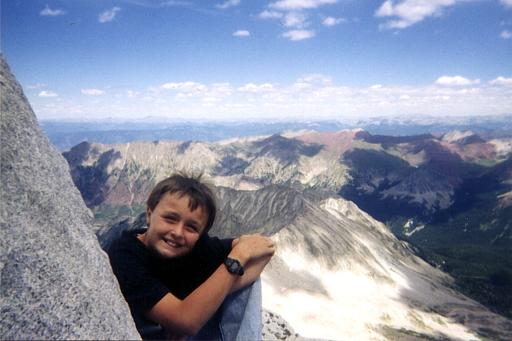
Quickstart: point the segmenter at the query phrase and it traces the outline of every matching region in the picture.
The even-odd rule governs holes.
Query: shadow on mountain
[[[104,202],[107,194],[110,188],[107,183],[110,176],[108,168],[109,164],[117,159],[121,158],[120,152],[112,149],[100,154],[97,161],[93,164],[85,166],[82,165],[86,159],[100,153],[87,142],[82,142],[68,151],[62,154],[69,164],[71,169],[71,175],[76,187],[78,188],[85,202],[88,207],[93,207]]]
[[[323,146],[315,143],[307,144],[296,139],[289,139],[277,134],[271,136],[260,141],[255,142],[253,146],[260,149],[258,153],[259,156],[269,155],[275,157],[286,165],[297,162],[300,156],[303,155],[310,157],[317,155],[323,148]]]
[[[236,157],[231,155],[227,155],[221,160],[219,165],[218,165],[213,169],[212,174],[216,176],[228,176],[240,174],[243,174],[244,171],[250,163],[247,161]]]
[[[435,336],[430,335],[413,331],[403,328],[395,328],[388,326],[382,326],[379,331],[382,335],[390,340],[401,341],[451,341],[452,339],[445,334],[439,333]]]
[[[488,311],[480,304],[465,297],[461,296],[456,300],[449,298],[441,304],[426,306],[413,299],[416,293],[422,290],[421,285],[413,281],[408,280],[407,290],[404,287],[400,290],[399,295],[398,302],[405,304],[419,313],[410,314],[409,318],[417,327],[428,327],[429,321],[423,319],[419,312],[427,313],[436,313],[452,321],[460,324],[472,332],[486,340],[503,341],[509,340],[512,336],[512,321],[504,317]],[[382,326],[384,333],[391,336],[393,340],[453,340],[442,332],[434,336],[417,333],[409,330],[391,328],[388,326]],[[435,284],[430,283],[433,297],[437,294],[433,291],[437,289]],[[457,287],[452,286],[454,294]],[[445,285],[451,286],[448,282]]]
[[[397,144],[402,143],[415,143],[420,142],[426,140],[432,139],[434,137],[430,134],[426,134],[407,136],[400,136],[378,135],[373,135],[366,131],[361,131],[356,134],[356,138],[372,144],[382,144],[385,149],[388,146]]]

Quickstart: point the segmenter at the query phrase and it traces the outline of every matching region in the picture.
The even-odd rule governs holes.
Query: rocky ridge
[[[4,59],[0,56],[1,112],[1,180],[0,197],[2,201],[0,227],[0,284],[2,291],[0,302],[0,334],[2,339],[139,339],[127,305],[123,298],[105,253],[101,250],[92,228],[92,214],[85,205],[71,178],[66,161],[49,142],[40,129],[35,116],[21,88],[10,71]]]

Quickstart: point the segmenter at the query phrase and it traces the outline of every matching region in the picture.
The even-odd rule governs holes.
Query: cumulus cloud
[[[512,0],[500,0],[500,1],[504,6],[508,8],[512,8]]]
[[[285,15],[281,12],[268,10],[265,10],[259,14],[259,18],[264,19],[279,19],[283,17]]]
[[[98,19],[100,23],[105,23],[113,21],[117,14],[117,13],[122,9],[116,6],[109,10],[103,12],[99,14]]]
[[[58,9],[51,9],[47,4],[46,7],[42,10],[39,12],[40,16],[57,16],[64,15],[66,12],[64,10]]]
[[[503,30],[500,34],[500,37],[504,39],[511,39],[512,37],[512,32],[507,30]]]
[[[299,41],[312,38],[315,36],[315,32],[312,30],[291,30],[282,34],[283,37],[288,39],[292,41]]]
[[[504,86],[512,86],[512,78],[507,78],[500,76],[489,82],[489,83],[493,85]]]
[[[270,92],[275,91],[275,88],[273,84],[267,83],[259,84],[249,83],[241,87],[240,86],[237,90],[241,92],[259,93],[266,92]]]
[[[172,82],[166,83],[161,85],[160,88],[164,90],[171,90],[184,92],[189,93],[196,93],[203,92],[207,90],[207,87],[203,84],[191,81],[187,81],[185,82]]]
[[[435,83],[439,85],[446,86],[465,86],[479,84],[481,80],[477,79],[471,80],[461,76],[442,76],[437,79]]]
[[[248,37],[250,36],[250,32],[246,30],[238,30],[234,32],[233,33],[232,35],[236,37]]]
[[[58,94],[52,91],[48,90],[44,90],[42,91],[37,95],[40,97],[49,97],[47,98],[54,97],[58,97]]]
[[[322,24],[325,26],[330,27],[337,25],[341,23],[346,22],[346,19],[343,18],[327,17],[322,20]]]
[[[308,74],[301,77],[293,84],[293,88],[300,89],[329,86],[332,84],[332,77],[322,74],[317,73],[313,74]]]
[[[281,24],[287,31],[281,34],[281,36],[292,41],[298,41],[308,39],[314,37],[316,34],[314,30],[308,29],[312,26],[312,22],[308,20],[311,16],[310,12],[322,6],[335,4],[339,2],[339,0],[278,0],[270,3],[265,10],[257,16],[262,19],[280,19]],[[341,22],[342,19],[331,17],[324,19],[323,24],[327,26],[333,26]]]
[[[87,88],[89,89],[81,89],[81,93],[85,95],[92,96],[99,96],[104,94],[105,92],[105,91],[97,89],[91,88]]]
[[[34,83],[36,84],[31,84],[26,87],[29,89],[39,89],[43,88],[47,86],[47,84],[43,83]]]
[[[228,0],[220,4],[217,4],[216,7],[220,9],[226,9],[232,7],[238,6],[240,4],[240,0]]]
[[[404,29],[429,17],[435,16],[439,16],[445,8],[455,5],[458,0],[403,0],[399,1],[393,0],[386,0],[377,10],[374,15],[377,17],[395,17],[380,27],[387,28]]]
[[[130,98],[135,98],[139,96],[140,96],[140,92],[139,91],[131,90],[127,90],[126,92],[126,96]]]
[[[301,12],[289,12],[284,16],[283,20],[283,24],[285,27],[292,28],[290,27],[297,28],[302,28],[308,26],[307,20],[307,16],[305,13]]]
[[[69,117],[69,113],[83,116],[86,113],[93,116],[141,117],[142,113],[151,112],[154,116],[167,117],[182,117],[188,119],[210,119],[214,118],[236,120],[276,118],[325,118],[334,119],[342,117],[357,118],[373,115],[431,115],[443,117],[478,113],[484,115],[509,113],[512,106],[512,78],[500,76],[483,84],[463,77],[471,86],[442,86],[438,84],[416,85],[412,86],[404,85],[372,84],[365,86],[351,86],[338,83],[331,76],[323,74],[307,74],[288,84],[250,82],[234,86],[228,82],[223,83],[203,84],[195,81],[179,82],[171,82],[148,88],[144,91],[123,96],[123,100],[99,102],[84,100],[67,101],[59,96],[57,100],[42,100],[34,101],[34,108],[40,117]],[[443,76],[454,79],[458,76]]]
[[[270,8],[287,11],[291,10],[295,10],[314,9],[324,5],[336,4],[339,0],[281,0],[270,4]]]

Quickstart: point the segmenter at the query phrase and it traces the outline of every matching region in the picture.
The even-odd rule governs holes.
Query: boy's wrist
[[[228,258],[237,259],[235,260],[239,261],[242,266],[245,266],[249,259],[241,253],[235,248],[228,254]]]
[[[241,276],[244,274],[244,268],[238,260],[234,258],[228,257],[224,260],[224,264],[229,273]]]

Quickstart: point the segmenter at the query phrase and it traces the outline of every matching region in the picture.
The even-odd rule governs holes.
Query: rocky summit
[[[66,161],[49,142],[40,129],[35,116],[20,87],[2,56],[0,56],[1,112],[1,157],[0,284],[1,288],[0,307],[0,339],[140,339],[116,280],[110,268],[108,258],[99,245],[92,228],[92,216],[72,181]]]

